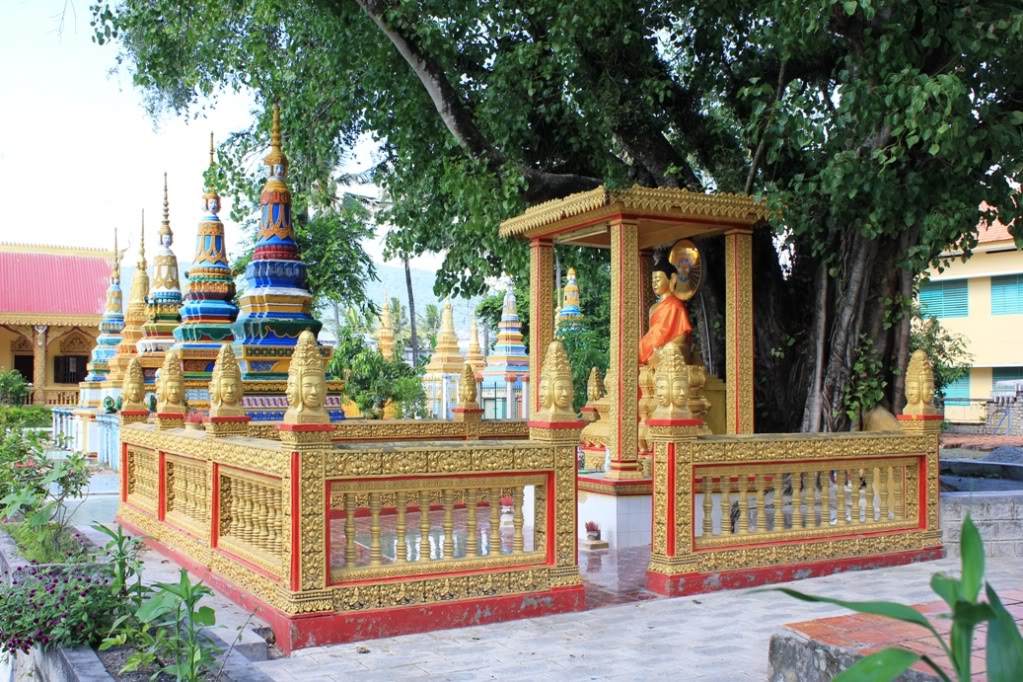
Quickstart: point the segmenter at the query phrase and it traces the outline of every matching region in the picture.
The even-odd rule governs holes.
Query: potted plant
[[[588,541],[599,541],[601,538],[601,531],[598,523],[594,521],[586,521],[585,526]]]

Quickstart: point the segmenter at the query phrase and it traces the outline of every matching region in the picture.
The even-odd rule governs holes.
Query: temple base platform
[[[611,549],[650,545],[651,539],[652,479],[622,480],[609,479],[602,473],[577,475],[578,515],[578,539],[584,542],[587,532],[584,524],[589,521],[596,522],[600,529],[602,540],[608,542]]]

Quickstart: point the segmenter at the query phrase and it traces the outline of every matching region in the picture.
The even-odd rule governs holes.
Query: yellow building
[[[53,246],[0,243],[0,369],[18,369],[32,385],[31,402],[35,404],[74,405],[78,403],[78,384],[86,376],[90,353],[96,342],[114,255],[109,250]]]
[[[990,227],[978,226],[978,244],[970,258],[964,262],[956,251],[943,255],[943,271],[931,270],[930,280],[921,286],[919,298],[922,315],[936,317],[945,329],[962,335],[973,358],[969,375],[945,388],[946,419],[956,422],[977,422],[985,419],[985,406],[981,401],[990,398],[995,381],[1023,379],[1023,345],[1019,337],[1023,324],[1023,250],[1017,249],[1007,227],[997,222]]]

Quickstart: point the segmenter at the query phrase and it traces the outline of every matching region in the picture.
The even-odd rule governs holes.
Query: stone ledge
[[[768,677],[769,682],[830,682],[838,673],[854,664],[861,656],[843,648],[819,642],[786,629],[772,635],[769,646]],[[896,682],[938,682],[939,678],[934,675],[911,669],[893,680]]]

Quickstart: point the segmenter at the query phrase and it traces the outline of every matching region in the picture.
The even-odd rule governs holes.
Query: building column
[[[638,249],[638,224],[634,221],[624,221],[619,219],[610,223],[611,261],[611,321],[610,372],[612,376],[609,417],[610,421],[610,467],[606,477],[610,479],[641,479],[642,474],[638,461],[638,410],[639,390],[638,386],[640,325],[636,309],[642,306],[643,297]]]
[[[553,280],[554,250],[552,242],[535,239],[530,243],[530,318],[529,341],[529,384],[533,408],[530,413],[538,412],[541,408],[539,395],[540,375],[544,354],[554,335],[554,292],[550,284]]]
[[[45,405],[46,401],[45,395],[46,375],[47,336],[48,328],[46,325],[34,325],[33,362],[33,380],[34,384],[33,399],[33,403],[39,405]]]
[[[639,252],[639,273],[640,285],[642,294],[639,314],[640,318],[640,325],[639,330],[641,338],[648,331],[650,310],[656,301],[656,296],[653,291],[651,283],[653,268],[653,251],[649,250],[643,250]]]
[[[754,373],[752,261],[752,233],[748,230],[733,230],[725,234],[726,316],[726,425],[728,434],[750,434],[754,432]]]

